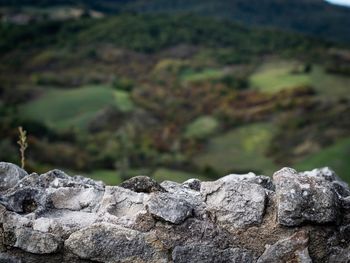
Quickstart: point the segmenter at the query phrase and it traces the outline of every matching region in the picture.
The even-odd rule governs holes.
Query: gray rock
[[[265,209],[266,199],[266,194],[263,187],[254,183],[250,183],[240,180],[233,180],[229,178],[224,178],[213,182],[203,182],[201,188],[201,193],[207,206],[206,209],[214,220],[221,224],[228,225],[235,227],[245,227],[253,225],[257,225],[262,222]]]
[[[42,188],[27,187],[17,189],[16,191],[11,191],[7,194],[2,196],[3,204],[8,210],[13,211],[19,213],[24,213],[26,214],[34,212],[39,209],[42,210],[46,207],[47,203],[47,195]]]
[[[0,251],[0,263],[21,263],[23,262],[20,258],[6,254],[7,253],[1,253]]]
[[[190,179],[182,183],[182,185],[191,189],[191,190],[200,191],[201,183],[201,181],[197,179]]]
[[[59,209],[67,209],[76,211],[83,210],[92,211],[97,205],[100,201],[102,197],[104,192],[93,188],[80,188],[66,187],[62,187],[54,190],[49,194],[49,199],[53,207]]]
[[[22,174],[0,191],[0,261],[33,263],[74,262],[131,262],[135,263],[182,262],[256,262],[259,255],[259,262],[312,262],[318,263],[329,262],[349,262],[350,234],[350,190],[347,184],[343,182],[329,168],[324,168],[298,174],[293,169],[284,169],[275,173],[274,181],[265,176],[257,176],[252,173],[241,175],[229,175],[213,182],[204,182],[194,179],[189,180],[181,184],[165,180],[160,185],[146,177],[139,177],[124,182],[123,187],[110,186],[79,176],[70,177],[62,171],[56,170],[43,174]],[[20,173],[16,166],[2,164]],[[7,172],[1,175],[0,181],[7,176]]]
[[[147,196],[145,193],[138,193],[121,187],[115,186],[107,186],[105,190],[104,196],[103,196],[98,209],[97,212],[102,223],[103,222],[107,222],[121,225],[126,227],[130,227],[134,225],[139,215],[146,213],[146,209],[145,204]]]
[[[72,256],[59,254],[58,253],[52,254],[34,254],[22,251],[23,250],[15,249],[11,249],[10,251],[6,251],[6,253],[1,253],[0,251],[0,263],[58,263],[56,262],[65,263],[92,263],[92,261],[83,260],[78,258],[73,258]]]
[[[175,263],[185,263],[189,262],[194,263],[250,263],[254,262],[253,254],[249,251],[244,249],[236,248],[230,248],[222,250],[211,245],[207,244],[196,243],[191,245],[179,246],[175,247],[172,253],[172,258]]]
[[[89,178],[86,178],[82,176],[69,176],[62,171],[56,169],[48,172],[44,174],[40,175],[40,180],[46,183],[46,187],[57,188],[65,187],[84,188],[91,188],[91,187],[95,188],[99,190],[103,190],[105,186],[102,182],[98,181],[95,181]]]
[[[64,239],[68,238],[70,234],[77,231],[81,229],[89,226],[98,221],[100,219],[96,213],[92,213],[80,211],[60,210],[51,210],[42,214],[41,217],[37,218],[32,221],[32,225],[33,229],[42,232],[47,233],[51,233],[58,236],[62,237]]]
[[[284,168],[273,175],[273,179],[276,186],[276,191],[278,211],[278,222],[283,225],[290,226],[296,226],[305,222],[324,223],[336,222],[339,212],[339,202],[332,183],[327,177],[321,176],[318,174],[298,173],[294,170],[290,168]]]
[[[350,246],[347,248],[336,247],[332,249],[332,252],[329,258],[329,263],[349,263],[350,261]]]
[[[39,254],[47,254],[54,253],[59,250],[59,249],[62,244],[62,240],[58,237],[52,234],[44,233],[27,228],[23,228],[16,229],[15,234],[16,238],[16,242],[13,246],[20,248],[25,251],[32,253]]]
[[[9,212],[4,212],[1,219],[2,228],[4,233],[3,242],[6,245],[19,248],[23,250],[31,253],[42,254],[47,254],[56,252],[60,247],[62,243],[61,238],[55,235],[38,231],[32,229],[32,220],[26,217],[18,215],[17,213]]]
[[[218,180],[218,181],[225,182],[236,181],[240,181],[257,184],[260,185],[268,190],[274,191],[275,189],[274,185],[270,177],[262,175],[256,175],[255,173],[251,172],[247,174],[230,174],[219,179]]]
[[[342,220],[343,224],[350,224],[350,196],[341,199],[342,215]]]
[[[7,246],[14,247],[17,240],[17,230],[24,228],[30,228],[31,226],[31,221],[28,217],[22,216],[16,213],[8,211],[6,211],[2,213],[0,225],[2,226],[2,241],[3,245]]]
[[[151,178],[146,176],[136,176],[121,183],[120,186],[121,187],[131,190],[135,192],[139,192],[148,193],[160,191],[160,192],[164,192],[165,190],[160,186],[158,182],[157,182]]]
[[[191,216],[193,212],[194,206],[186,200],[171,193],[152,193],[149,199],[146,204],[147,205],[147,209],[149,213],[157,218],[162,219],[168,222],[175,224],[179,224],[183,222],[187,218]]]
[[[295,234],[285,239],[277,241],[276,243],[268,247],[258,260],[257,263],[279,263],[292,262],[309,263],[313,263],[309,255],[307,247],[309,239],[307,233],[303,231],[300,231]]]
[[[193,208],[193,215],[199,218],[201,218],[205,217],[205,204],[202,199],[202,197],[199,191],[195,190],[192,189],[186,182],[182,184],[170,181],[165,181],[161,183],[161,185],[165,191],[174,195],[178,198],[185,200],[189,203],[190,203]]]
[[[100,262],[139,262],[137,261],[150,262],[156,260],[156,251],[146,242],[143,234],[137,231],[106,223],[98,223],[74,233],[65,241],[65,247],[73,253],[83,259],[88,259]]]
[[[9,189],[13,187],[23,178],[28,175],[24,170],[13,164],[4,162],[0,162],[0,193]]]

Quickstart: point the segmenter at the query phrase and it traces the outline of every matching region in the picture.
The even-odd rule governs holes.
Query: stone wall
[[[54,170],[44,174],[29,174],[11,163],[0,163],[0,262],[142,262],[247,262],[270,263],[287,262],[350,262],[350,189],[328,168],[316,169],[312,171],[298,173],[290,168],[284,168],[274,173],[272,178],[251,173],[243,175],[228,175],[216,181],[204,182],[192,179],[181,184],[169,181],[160,184],[145,176],[134,177],[118,186],[105,186],[102,182],[98,182],[79,176],[70,177],[60,170]]]

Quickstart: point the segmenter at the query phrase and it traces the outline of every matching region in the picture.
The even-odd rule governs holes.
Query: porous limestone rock
[[[2,192],[15,186],[18,182],[19,181],[27,175],[27,173],[22,169],[15,165],[10,163],[0,162],[0,192]]]
[[[175,263],[185,263],[189,262],[194,263],[254,263],[254,257],[251,252],[244,249],[237,248],[219,249],[209,244],[194,243],[189,245],[181,246],[176,246],[172,253],[172,258]]]
[[[225,178],[214,182],[203,182],[201,186],[201,193],[206,204],[206,210],[218,223],[230,225],[234,227],[243,227],[261,224],[265,210],[266,198],[266,194],[265,190],[261,185],[254,183],[250,183],[243,180],[239,180],[223,177]]]
[[[339,200],[332,182],[334,179],[330,174],[321,172],[324,170],[317,170],[307,173],[298,173],[294,170],[290,168],[284,168],[273,174],[273,180],[276,186],[276,191],[278,207],[278,219],[279,223],[288,226],[296,226],[306,222],[312,222],[322,224],[335,222],[337,220],[339,211]]]
[[[130,179],[118,186],[106,186],[102,183],[80,176],[69,176],[58,169],[42,174],[28,174],[17,166],[7,163],[0,163],[0,263],[55,263],[122,262],[126,263],[199,262],[234,262],[245,263],[290,262],[341,263],[350,262],[350,190],[347,184],[341,181],[331,169],[325,168],[299,173],[290,168],[285,168],[275,173],[272,178],[251,173],[243,175],[232,174],[211,182],[202,182],[197,179],[192,179],[182,183],[167,181],[159,183],[148,177],[142,176]]]
[[[93,188],[81,188],[63,187],[55,189],[49,194],[49,198],[53,208],[60,209],[66,209],[74,211],[78,211],[82,210],[89,211],[93,210],[99,203],[102,197],[104,192],[100,190]]]
[[[108,222],[121,225],[127,227],[131,227],[136,221],[139,215],[146,213],[145,201],[147,197],[147,195],[143,193],[138,193],[122,187],[116,186],[107,186],[97,211],[98,216],[100,221]]]
[[[164,189],[160,186],[158,182],[151,178],[146,176],[136,176],[121,183],[120,186],[124,188],[129,189],[135,192],[141,192],[148,193],[160,191],[160,192],[164,192]]]
[[[174,194],[170,193],[152,193],[150,197],[146,204],[148,212],[152,215],[156,217],[164,220],[171,223],[175,224],[179,224],[183,222],[187,218],[192,215],[194,207],[192,203],[188,202],[186,199],[179,197]]]
[[[278,241],[272,245],[267,245],[267,249],[265,251],[260,257],[256,263],[276,263],[293,262],[308,263],[312,263],[311,259],[308,252],[308,242],[309,240],[307,232],[301,231],[290,237]]]
[[[32,253],[39,254],[46,254],[55,253],[60,247],[63,241],[58,237],[52,234],[38,231],[28,228],[23,227],[16,229],[15,234],[16,241],[14,247],[20,248],[25,251]]]
[[[97,223],[73,233],[65,242],[66,248],[81,258],[93,260],[100,262],[161,262],[161,259],[158,257],[157,252],[153,247],[146,242],[144,234],[137,231],[121,227],[113,224],[105,223]]]

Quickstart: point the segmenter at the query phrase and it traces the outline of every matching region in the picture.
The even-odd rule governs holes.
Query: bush
[[[112,82],[112,86],[114,89],[126,91],[131,92],[134,86],[134,85],[133,81],[129,79],[128,78],[115,76]]]

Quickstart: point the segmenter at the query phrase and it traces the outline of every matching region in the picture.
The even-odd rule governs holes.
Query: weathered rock
[[[203,182],[201,186],[201,192],[207,206],[206,209],[210,214],[218,223],[230,225],[234,227],[245,227],[253,225],[257,225],[261,223],[263,218],[266,202],[266,194],[264,188],[260,185],[230,178],[224,178],[213,182]]]
[[[16,229],[15,234],[16,238],[16,242],[13,246],[20,248],[25,251],[32,253],[39,254],[46,254],[55,253],[60,247],[62,243],[59,237],[52,234],[42,232],[33,230],[29,228],[23,228],[25,227]]]
[[[56,169],[48,172],[39,176],[41,181],[46,183],[47,187],[58,188],[65,187],[86,188],[91,188],[91,187],[95,188],[99,190],[103,190],[105,186],[102,182],[92,180],[92,179],[81,176],[69,176],[62,171]]]
[[[190,179],[186,181],[182,184],[182,185],[191,189],[191,190],[200,191],[201,183],[201,181],[197,179]]]
[[[120,186],[121,187],[137,192],[149,193],[158,191],[162,192],[166,191],[158,184],[160,183],[157,182],[151,178],[146,176],[136,176],[121,183]]]
[[[230,248],[222,250],[215,247],[209,244],[202,244],[199,243],[182,246],[176,246],[172,253],[172,258],[175,263],[185,263],[189,262],[194,263],[250,263],[254,262],[254,258],[251,252],[243,249],[237,248]]]
[[[92,211],[97,205],[100,201],[102,197],[104,192],[93,188],[78,188],[66,187],[62,187],[54,190],[49,194],[49,198],[51,203],[54,208],[61,209],[67,209],[77,211],[83,210]]]
[[[349,224],[350,224],[350,196],[349,196],[345,198],[341,198],[341,208],[342,221],[344,225]]]
[[[254,173],[251,172],[247,174],[231,174],[223,177],[218,180],[218,181],[225,182],[236,181],[240,181],[257,184],[260,185],[268,190],[274,191],[275,187],[270,177],[261,175],[257,175]]]
[[[27,174],[24,170],[13,164],[4,162],[0,162],[0,192],[2,192],[15,186],[20,180],[26,176],[27,176]]]
[[[52,254],[34,254],[22,251],[23,250],[17,249],[12,249],[2,253],[0,251],[0,263],[55,263],[59,262],[68,263],[92,263],[92,261],[79,259],[80,258],[75,258],[70,255],[66,254],[58,254],[60,253]]]
[[[80,211],[60,210],[52,210],[43,214],[32,222],[32,228],[35,230],[46,233],[51,233],[61,237],[65,239],[74,232],[91,225],[99,220],[97,213],[92,213]]]
[[[346,248],[337,247],[332,249],[332,252],[329,258],[329,263],[349,263],[350,261],[350,246]]]
[[[199,218],[202,218],[206,216],[205,213],[205,204],[202,199],[202,197],[199,191],[195,190],[194,190],[188,185],[188,181],[183,183],[183,184],[178,183],[169,181],[165,181],[161,183],[161,185],[165,191],[174,195],[178,198],[185,200],[189,203],[190,203],[193,208],[193,215]]]
[[[324,223],[331,223],[337,220],[339,209],[339,205],[338,198],[332,183],[329,178],[328,174],[323,175],[322,172],[304,173],[298,173],[294,170],[290,168],[284,168],[272,175],[276,186],[276,191],[278,207],[278,219],[279,223],[288,226],[296,226],[305,222]]]
[[[147,203],[147,209],[149,213],[156,217],[164,220],[171,223],[175,224],[179,224],[183,222],[187,218],[192,215],[194,207],[191,203],[182,198],[170,193],[152,193]]]
[[[138,193],[121,187],[115,186],[107,186],[103,197],[101,201],[97,212],[101,221],[108,222],[121,225],[126,227],[130,227],[134,225],[139,215],[147,212],[146,210],[145,203],[147,197],[145,193]]]
[[[308,245],[308,237],[306,232],[301,231],[288,238],[281,240],[270,246],[266,250],[260,257],[256,263],[277,263],[294,262],[307,263],[311,263],[312,261],[309,255],[307,247]]]
[[[3,204],[8,210],[13,211],[19,213],[27,213],[25,214],[31,213],[39,209],[42,210],[47,205],[47,201],[46,197],[47,197],[43,189],[39,188],[29,187],[23,187],[25,188],[20,188],[16,191],[12,191],[8,194],[2,196]]]
[[[144,234],[137,231],[106,223],[98,223],[74,233],[65,241],[65,247],[81,258],[93,260],[101,262],[156,262],[158,256],[156,252],[145,240]]]
[[[102,183],[79,176],[70,177],[62,171],[56,170],[40,175],[34,173],[29,175],[15,165],[0,162],[0,182],[7,178],[0,191],[0,262],[50,263],[59,262],[63,263],[108,262],[150,263],[167,262],[299,262],[307,263],[349,262],[350,234],[350,190],[347,184],[343,182],[328,168],[316,169],[312,171],[299,173],[291,169],[284,169],[275,173],[273,180],[265,176],[257,176],[252,173],[241,175],[232,174],[212,182],[204,182],[194,179],[181,183],[166,181],[159,184],[147,177],[136,177],[125,182],[121,186],[106,186]]]

